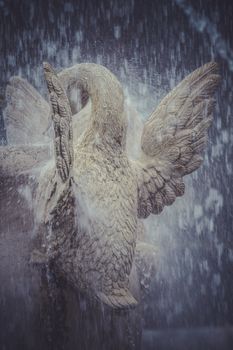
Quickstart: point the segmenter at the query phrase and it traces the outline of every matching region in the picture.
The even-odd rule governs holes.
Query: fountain
[[[142,19],[137,11],[139,2],[130,2],[120,8],[109,9],[106,3],[103,17],[96,6],[88,7],[89,16],[72,1],[56,8],[51,4],[41,6],[36,17],[34,4],[30,5],[30,15],[24,4],[20,16],[16,16],[18,29],[12,34],[13,23],[9,28],[9,14],[16,9],[10,4],[0,5],[5,14],[3,22],[11,37],[0,58],[3,69],[1,88],[4,94],[6,82],[13,75],[21,75],[10,79],[3,102],[4,126],[1,132],[2,144],[8,144],[1,151],[1,237],[0,252],[1,262],[0,275],[2,286],[0,295],[1,307],[0,320],[1,326],[0,343],[7,348],[61,348],[74,349],[139,347],[142,332],[142,348],[180,348],[205,343],[205,349],[223,348],[228,349],[231,342],[232,306],[230,297],[232,249],[230,230],[231,182],[231,123],[230,118],[231,54],[228,41],[224,39],[228,22],[221,19],[227,13],[225,5],[201,9],[195,3],[190,7],[186,1],[165,1],[163,5],[151,4],[151,9],[146,5],[141,8]],[[140,144],[139,140],[146,120],[156,104],[191,71],[213,59],[219,61],[223,81],[217,95],[217,102],[207,150],[202,167],[192,175],[185,177],[186,190],[184,196],[176,200],[172,207],[164,208],[161,214],[140,220],[140,239],[152,246],[151,254],[154,260],[148,259],[147,248],[135,252],[141,271],[141,298],[133,296],[139,306],[129,310],[112,310],[99,296],[67,277],[62,268],[63,261],[52,254],[54,250],[53,234],[60,234],[55,227],[56,220],[44,210],[49,188],[45,190],[43,183],[57,164],[54,149],[54,127],[43,81],[42,62],[45,58],[59,69],[81,62],[91,61],[109,68],[117,76],[123,87],[129,132],[126,139],[127,154],[134,163],[139,161]],[[78,92],[77,81],[66,91],[71,110],[73,130],[73,141],[78,140],[86,129],[90,118],[92,103],[85,91]],[[34,17],[35,23],[33,30],[26,28],[24,22],[19,22],[27,15]],[[98,38],[98,30],[94,36],[98,41],[92,41],[93,28],[101,28],[102,38]],[[58,171],[56,180],[59,188],[66,188]],[[154,130],[149,128],[144,137],[145,143]],[[142,207],[145,217],[150,209],[150,204]],[[47,205],[51,212],[57,197]],[[81,15],[77,23],[75,13],[77,9]],[[113,34],[107,30],[112,22]],[[55,13],[59,20],[51,22]],[[150,153],[150,147],[146,145],[145,150]],[[86,210],[82,206],[77,214]],[[41,190],[38,196],[38,183]],[[22,37],[25,46],[21,46]],[[11,54],[17,50],[18,55]],[[57,77],[61,77],[62,69]]]

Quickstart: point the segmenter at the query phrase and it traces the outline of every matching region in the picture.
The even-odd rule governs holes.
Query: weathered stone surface
[[[140,299],[139,283],[146,291],[151,277],[155,272],[158,255],[154,249],[138,239],[143,239],[143,229],[139,219],[161,212],[165,205],[171,205],[176,197],[184,194],[183,176],[197,169],[202,161],[200,154],[205,143],[206,133],[210,123],[213,101],[212,97],[219,80],[216,63],[209,63],[194,72],[178,85],[161,103],[145,124],[142,135],[141,154],[136,157],[134,152],[129,156],[129,149],[135,149],[127,139],[127,121],[122,88],[116,77],[103,67],[90,64],[82,64],[63,71],[57,76],[49,65],[45,66],[47,83],[51,97],[51,112],[55,134],[54,152],[50,150],[52,140],[47,121],[41,117],[41,130],[48,133],[43,140],[43,145],[20,145],[16,148],[9,146],[0,150],[1,161],[0,170],[2,184],[1,201],[4,205],[1,221],[4,246],[1,250],[1,277],[9,287],[9,258],[4,258],[4,248],[11,249],[6,255],[14,257],[14,268],[10,276],[17,273],[28,276],[29,289],[38,299],[38,305],[34,304],[28,322],[44,322],[46,339],[37,342],[49,341],[55,338],[52,334],[59,334],[57,350],[65,344],[66,332],[65,323],[71,324],[76,312],[82,312],[83,299],[87,324],[90,328],[93,310],[98,310],[95,322],[98,332],[106,313],[102,313],[100,304],[96,303],[96,298],[115,309],[135,306]],[[113,324],[117,324],[117,335],[121,334],[128,350],[131,335],[126,336],[125,331],[140,339],[140,314],[137,308],[132,312],[121,310],[119,314],[107,309],[107,315]],[[86,102],[82,133],[77,132],[78,122],[72,131],[72,113],[65,90],[75,83],[88,94],[91,101]],[[72,302],[81,291],[87,296],[78,302]],[[20,90],[20,79],[14,82],[15,89]],[[9,97],[10,110],[15,113],[13,102]],[[66,310],[60,310],[59,305],[68,310],[69,318],[65,320]],[[36,265],[41,265],[39,270],[32,268],[33,258]],[[47,111],[46,103],[39,102],[36,108],[43,104],[43,110]],[[36,338],[33,334],[28,340],[33,343]],[[39,139],[34,132],[31,142]],[[28,133],[21,128],[22,137]],[[9,128],[11,115],[7,113]],[[26,117],[21,125],[28,122]],[[38,252],[31,256],[33,249]],[[12,127],[11,138],[15,134]],[[12,210],[12,215],[7,214]]]
[[[127,122],[122,88],[116,77],[104,67],[93,64],[80,64],[64,70],[58,76],[49,64],[45,62],[44,69],[50,98],[51,114],[54,130],[54,145],[55,165],[48,161],[46,166],[36,178],[37,189],[31,195],[31,203],[34,208],[35,228],[40,243],[39,252],[33,254],[32,261],[51,264],[69,284],[115,308],[123,308],[136,305],[135,290],[130,290],[129,281],[134,261],[137,233],[140,229],[139,218],[161,212],[165,205],[171,205],[177,197],[183,195],[184,189],[182,178],[199,167],[202,160],[200,154],[205,144],[206,132],[210,124],[213,102],[213,96],[219,81],[216,63],[209,63],[198,69],[187,77],[164,98],[145,124],[142,132],[141,153],[135,162],[128,157],[126,148]],[[45,152],[35,158],[33,149],[22,148],[20,155],[9,148],[8,154],[2,150],[2,176],[22,173],[24,168],[29,170],[48,158],[49,145],[45,145]],[[75,84],[91,100],[91,107],[85,129],[78,139],[73,140],[72,113],[66,91]],[[143,256],[142,244],[137,252]],[[18,90],[17,79],[12,79]],[[139,271],[140,259],[137,259]],[[85,103],[88,109],[87,97]]]

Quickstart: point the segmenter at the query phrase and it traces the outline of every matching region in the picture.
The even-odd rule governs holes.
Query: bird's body
[[[57,244],[60,230],[64,229],[66,233],[66,240],[61,240],[60,246],[55,245],[60,252],[56,261],[59,269],[73,285],[78,285],[80,289],[94,291],[102,299],[112,298],[110,303],[123,304],[130,304],[130,298],[134,301],[129,290],[129,278],[132,266],[137,236],[137,184],[134,170],[124,150],[115,155],[111,148],[98,147],[95,134],[87,143],[85,134],[81,141],[74,148],[74,161],[72,179],[68,195],[64,193],[66,203],[64,207],[70,210],[64,222],[64,214],[58,213],[53,216],[52,221],[57,223],[57,232],[54,236]],[[59,209],[59,202],[64,201],[63,195],[56,205]],[[71,225],[70,235],[67,235],[67,228]],[[54,223],[49,223],[54,227],[53,231],[56,230]],[[70,217],[76,218],[73,221]]]

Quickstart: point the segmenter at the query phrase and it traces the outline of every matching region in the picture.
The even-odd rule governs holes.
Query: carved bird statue
[[[208,128],[211,124],[214,105],[214,95],[220,79],[217,64],[212,62],[199,68],[189,75],[163,99],[144,124],[140,140],[135,138],[134,143],[141,143],[137,160],[129,156],[126,109],[122,87],[118,80],[108,69],[96,64],[78,64],[57,74],[47,62],[43,65],[50,99],[53,136],[46,133],[43,126],[43,142],[52,137],[54,141],[54,162],[49,154],[48,148],[40,145],[19,147],[6,147],[1,149],[1,172],[12,173],[30,171],[43,162],[44,166],[38,178],[38,184],[34,200],[36,222],[41,239],[41,249],[33,251],[32,258],[34,262],[52,262],[55,269],[65,277],[70,285],[87,293],[114,308],[123,308],[136,305],[139,300],[138,286],[141,272],[140,268],[154,249],[140,241],[141,219],[147,218],[151,214],[159,214],[165,206],[171,205],[177,197],[183,195],[185,188],[183,177],[197,169],[202,163],[201,154],[206,144]],[[73,87],[79,88],[88,100],[83,110],[87,110],[87,115],[82,133],[77,132],[67,92]],[[15,90],[17,79],[12,81],[8,89],[8,101],[9,106],[6,116],[9,125],[16,124],[12,117],[15,106],[11,95]],[[30,96],[36,108],[42,115],[47,121],[48,107],[35,92]],[[42,126],[38,123],[38,129],[33,129],[35,141],[42,133]]]

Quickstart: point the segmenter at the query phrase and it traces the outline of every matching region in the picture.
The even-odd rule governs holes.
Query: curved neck
[[[84,64],[78,64],[70,68],[64,70],[58,74],[66,90],[74,86],[76,86],[88,94],[92,103],[92,108],[90,124],[86,134],[86,140],[93,143],[95,139],[115,149],[125,149],[127,122],[124,113],[124,97],[122,88],[116,77],[106,68],[96,64],[86,63]]]

